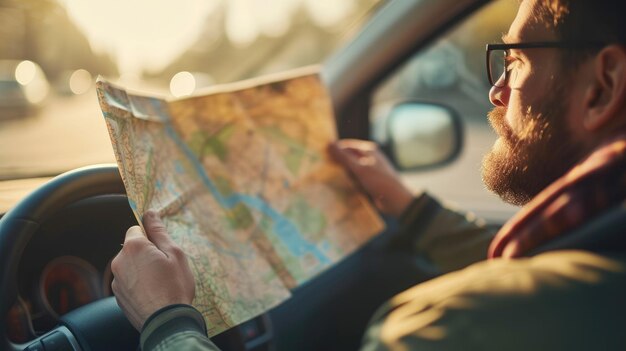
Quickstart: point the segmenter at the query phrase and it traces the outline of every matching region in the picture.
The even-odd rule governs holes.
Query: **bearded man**
[[[399,218],[405,232],[411,233],[414,249],[448,274],[418,285],[392,298],[373,316],[363,341],[362,350],[626,350],[626,250],[604,235],[608,228],[624,242],[625,228],[593,227],[599,218],[621,207],[626,197],[626,57],[625,2],[609,0],[523,0],[508,33],[503,38],[504,44],[488,45],[489,77],[493,86],[488,96],[495,107],[488,117],[499,137],[484,161],[482,173],[485,184],[507,202],[525,206],[496,235],[461,215],[447,209],[425,193],[414,196],[399,180],[392,167],[372,142],[344,139],[330,146],[331,154],[354,175],[383,212]],[[174,245],[156,214],[149,211],[145,217],[146,238],[138,227],[129,228],[124,247],[113,263],[113,292],[131,322],[142,331],[142,349],[177,350],[181,349],[213,350],[217,349],[205,336],[205,326],[199,313],[190,306],[194,295],[194,283],[185,258]],[[541,244],[574,235],[584,226],[588,246],[574,250],[541,250]],[[162,281],[174,282],[164,287]]]

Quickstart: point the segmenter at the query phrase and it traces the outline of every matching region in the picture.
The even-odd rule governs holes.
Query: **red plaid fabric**
[[[490,259],[499,257],[512,258],[517,257],[560,235],[565,235],[600,213],[626,199],[626,135],[600,147],[587,158],[577,165],[562,177],[547,187],[501,228],[491,243],[488,253]]]

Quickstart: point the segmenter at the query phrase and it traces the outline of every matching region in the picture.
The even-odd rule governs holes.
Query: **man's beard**
[[[584,155],[583,145],[575,142],[565,120],[566,109],[564,103],[566,95],[562,87],[552,90],[553,94],[535,111],[530,110],[523,116],[518,116],[524,125],[523,131],[516,135],[505,122],[506,107],[495,107],[488,115],[490,123],[500,138],[484,158],[482,168],[482,178],[487,188],[500,196],[504,201],[516,205],[524,205],[551,183],[564,174]]]

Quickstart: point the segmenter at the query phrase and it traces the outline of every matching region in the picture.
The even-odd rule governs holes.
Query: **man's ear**
[[[593,63],[594,67],[593,78],[592,82],[585,91],[584,100],[585,115],[583,122],[586,129],[590,131],[595,131],[608,124],[618,117],[620,113],[624,108],[626,95],[626,48],[618,45],[610,45],[601,50],[596,56]]]

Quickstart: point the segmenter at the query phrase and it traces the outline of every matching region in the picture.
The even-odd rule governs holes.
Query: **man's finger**
[[[334,159],[338,162],[346,166],[348,162],[347,157],[340,146],[339,146],[338,142],[334,142],[329,145],[328,149],[331,156]]]
[[[345,167],[351,171],[356,172],[358,168],[361,164],[361,159],[364,157],[362,149],[357,149],[337,143],[332,143],[334,144],[330,144],[329,149],[331,156]]]
[[[143,218],[143,222],[146,233],[149,240],[157,246],[160,250],[165,252],[172,246],[173,242],[168,234],[164,224],[156,211],[150,210],[145,212]]]
[[[342,139],[335,142],[338,146],[345,149],[349,149],[358,150],[364,152],[370,152],[375,150],[377,146],[374,142],[366,140],[356,139]]]
[[[133,226],[127,230],[124,243],[132,239],[138,238],[145,237],[145,235],[142,230],[141,227],[137,226]]]

